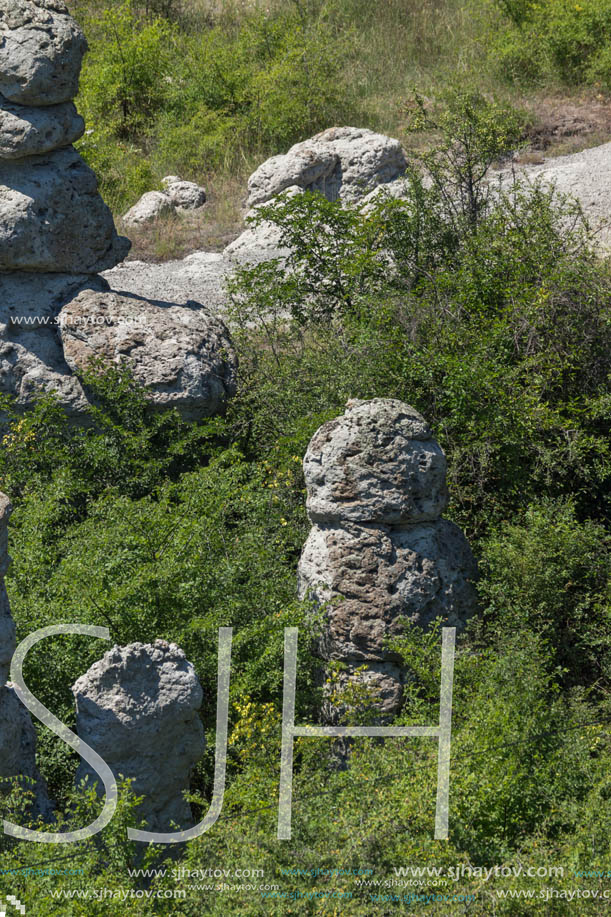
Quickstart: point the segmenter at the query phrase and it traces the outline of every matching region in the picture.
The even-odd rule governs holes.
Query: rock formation
[[[346,679],[367,684],[375,692],[381,714],[395,713],[400,706],[404,679],[399,657],[383,645],[385,636],[401,634],[402,619],[426,629],[436,617],[442,617],[445,626],[461,627],[475,608],[476,563],[464,535],[457,526],[441,517],[448,502],[445,457],[424,419],[410,406],[392,399],[375,399],[368,401],[349,401],[344,415],[323,425],[311,440],[304,461],[308,516],[313,525],[300,559],[298,577],[300,598],[308,596],[325,609],[326,623],[318,650],[325,661],[339,660],[347,666]],[[353,673],[364,664],[368,670],[362,674]]]
[[[149,390],[152,408],[175,407],[191,420],[222,410],[235,385],[236,359],[225,326],[206,309],[190,302],[187,307],[116,296],[98,273],[119,264],[129,251],[130,241],[117,235],[112,216],[99,194],[96,177],[71,145],[83,133],[84,125],[73,104],[87,42],[61,0],[0,0],[0,392],[14,396],[17,407],[27,406],[41,392],[55,392],[69,414],[76,419],[86,413],[91,397],[81,381],[88,357],[104,357],[112,364],[124,363]],[[200,205],[205,196],[204,190],[169,175],[164,194],[176,210]],[[140,333],[134,333],[134,314],[140,321]],[[161,347],[161,361],[156,362],[156,347]],[[78,327],[69,324],[78,318]]]
[[[262,164],[251,176],[248,183],[248,208],[266,202],[287,188],[296,185],[306,190],[319,191],[332,201],[339,198],[347,202],[354,202],[373,190],[377,185],[393,181],[406,171],[406,159],[399,141],[366,129],[344,127],[329,129],[293,146],[286,154],[272,157]]]
[[[122,218],[123,225],[129,227],[144,225],[153,222],[162,216],[173,213],[185,213],[201,209],[207,201],[205,189],[193,182],[185,181],[176,176],[167,176],[163,181],[164,190],[147,192],[139,200]]]
[[[117,294],[86,290],[61,309],[59,316],[61,337],[66,361],[75,374],[79,374],[93,357],[105,357],[109,363],[117,363],[127,356],[135,380],[148,388],[154,409],[177,408],[184,420],[193,420],[222,411],[228,394],[233,394],[236,388],[237,364],[229,336],[224,325],[206,308],[196,303],[189,303],[185,306],[164,306],[144,300]]]
[[[136,643],[123,647],[115,646],[72,686],[77,708],[77,730],[80,737],[102,756],[116,777],[134,778],[133,791],[144,799],[137,813],[146,820],[148,831],[171,831],[175,825],[184,830],[194,824],[189,804],[183,798],[183,791],[188,790],[191,770],[204,752],[204,732],[198,713],[203,698],[201,686],[193,668],[178,646],[157,639],[153,645]],[[82,760],[77,775],[77,782],[100,780]]]
[[[34,793],[33,814],[48,817],[51,811],[46,785],[36,766],[36,734],[29,713],[18,698],[12,685],[7,682],[12,657],[15,650],[15,628],[10,609],[4,578],[10,562],[8,551],[8,522],[12,508],[7,497],[0,492],[0,789],[3,784],[2,778],[22,776],[30,779],[22,784],[25,790]]]

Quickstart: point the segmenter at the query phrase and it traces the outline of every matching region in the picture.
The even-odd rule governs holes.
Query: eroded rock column
[[[411,406],[389,398],[349,402],[343,415],[323,425],[311,440],[304,461],[308,516],[313,525],[300,559],[298,574],[299,597],[309,596],[325,609],[325,627],[318,651],[326,662],[337,660],[347,665],[346,679],[365,684],[374,691],[381,714],[389,715],[400,708],[404,678],[400,657],[384,646],[385,636],[400,634],[403,618],[425,629],[435,618],[442,617],[444,625],[461,628],[475,607],[476,564],[467,541],[457,526],[441,517],[448,503],[445,456],[425,420]],[[368,670],[355,676],[354,671],[365,664]]]
[[[157,639],[153,644],[135,643],[124,647],[116,646],[90,668],[73,686],[77,712],[77,730],[80,737],[102,756],[117,778],[133,778],[133,791],[144,798],[137,814],[147,822],[146,830],[164,832],[191,827],[194,823],[189,804],[183,799],[183,791],[189,789],[191,771],[204,752],[205,743],[203,727],[198,713],[203,697],[202,689],[193,667],[179,646]],[[77,784],[84,780],[99,783],[99,777],[82,760],[77,775]]]
[[[188,421],[219,413],[236,390],[237,359],[225,326],[205,305],[189,302],[185,305],[150,301],[112,291],[99,273],[120,264],[131,249],[129,240],[117,235],[111,212],[100,196],[96,177],[72,145],[84,132],[84,123],[73,105],[87,41],[62,0],[0,0],[0,392],[14,395],[17,407],[27,407],[40,393],[54,392],[70,417],[86,415],[93,397],[85,382],[90,359],[126,366],[146,389],[152,409],[174,408]],[[170,181],[168,195],[175,195],[177,208],[200,200],[187,183]]]

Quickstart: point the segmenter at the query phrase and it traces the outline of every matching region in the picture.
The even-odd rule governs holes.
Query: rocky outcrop
[[[8,522],[12,507],[6,495],[0,493],[0,788],[3,778],[26,777],[22,784],[25,790],[33,793],[33,814],[48,817],[52,808],[48,797],[46,785],[36,766],[36,735],[29,713],[19,699],[12,685],[7,682],[12,657],[16,647],[14,622],[12,618],[4,580],[10,561],[8,553]]]
[[[144,798],[138,813],[146,822],[148,831],[172,831],[174,825],[183,830],[194,824],[189,804],[183,799],[183,791],[188,790],[191,770],[202,755],[205,747],[203,727],[198,715],[203,696],[201,686],[193,668],[179,647],[158,639],[154,644],[135,643],[124,647],[116,646],[90,668],[72,687],[76,702],[78,735],[106,761],[116,777],[134,778],[133,792]],[[94,782],[100,778],[82,760],[77,775],[77,784],[84,780]]]
[[[272,157],[262,164],[251,176],[248,183],[248,204],[250,208],[271,199],[293,184],[307,191],[318,191],[332,201],[339,199],[348,202],[356,201],[371,191],[378,185],[393,181],[406,171],[405,155],[399,141],[366,129],[343,127],[329,129],[291,148],[286,154]]]
[[[384,646],[385,637],[400,634],[405,620],[424,629],[440,616],[446,626],[462,627],[475,608],[476,563],[461,529],[440,517],[447,506],[446,458],[423,418],[409,405],[390,399],[348,402],[345,414],[323,425],[311,440],[304,461],[308,515],[313,525],[300,559],[298,577],[300,598],[308,596],[326,610],[326,624],[319,646],[320,656],[327,662],[338,660],[346,665],[346,679],[366,684],[374,689],[381,714],[388,715],[400,707],[404,677],[398,656]],[[364,664],[368,672],[353,674]]]
[[[129,366],[138,382],[149,388],[151,408],[176,407],[185,419],[194,420],[220,411],[235,388],[236,359],[225,327],[204,307],[192,302],[184,307],[109,294],[109,284],[97,274],[118,265],[129,251],[130,241],[117,235],[112,216],[99,194],[96,177],[70,144],[83,133],[84,125],[71,100],[76,93],[85,40],[61,0],[0,0],[0,392],[12,395],[18,408],[25,407],[42,393],[54,392],[72,419],[89,423],[90,396],[81,383],[82,372],[93,357]],[[203,205],[205,189],[168,175],[163,192],[154,193],[171,211],[184,211]]]
[[[147,387],[152,408],[176,408],[184,419],[193,420],[220,412],[236,389],[237,363],[226,326],[206,308],[194,302],[184,306],[162,305],[115,293],[86,290],[61,309],[58,319],[65,359],[71,369],[78,377],[95,356],[113,365],[128,365],[137,382]]]
[[[163,179],[164,190],[147,192],[138,201],[122,218],[123,224],[127,227],[135,227],[152,223],[166,215],[176,213],[184,213],[200,209],[206,202],[206,194],[205,189],[192,182],[185,181],[175,176],[168,176]]]
[[[9,100],[24,105],[52,105],[69,101],[77,95],[82,58],[87,48],[85,37],[71,16],[62,0],[0,0],[0,93]]]

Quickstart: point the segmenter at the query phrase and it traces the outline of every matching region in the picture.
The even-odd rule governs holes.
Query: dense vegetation
[[[342,874],[324,878],[281,876],[281,869],[372,868],[376,879],[392,878],[394,865],[563,866],[564,877],[453,880],[434,891],[475,896],[469,914],[525,914],[524,901],[497,899],[495,889],[606,889],[611,863],[610,623],[609,450],[611,331],[608,270],[577,207],[537,187],[491,187],[483,181],[486,166],[518,144],[524,121],[512,106],[469,89],[450,92],[440,83],[434,103],[416,95],[402,113],[405,130],[428,138],[411,170],[411,191],[403,202],[383,200],[365,214],[308,194],[286,199],[260,217],[275,220],[294,252],[285,268],[274,262],[241,273],[232,284],[232,324],[241,359],[241,389],[224,417],[192,425],[146,411],[146,399],[124,372],[90,372],[100,400],[88,429],[72,428],[50,397],[10,423],[0,459],[0,487],[12,498],[10,595],[20,637],[52,621],[106,625],[119,644],[163,636],[181,644],[202,679],[208,750],[195,775],[193,800],[198,813],[209,806],[213,768],[217,632],[220,625],[234,627],[229,783],[220,822],[180,854],[184,867],[263,868],[266,881],[290,893],[353,892],[349,905],[335,898],[262,899],[258,893],[198,891],[180,900],[63,901],[62,914],[394,914],[405,905],[371,901],[372,892]],[[355,741],[350,768],[341,771],[326,740],[298,740],[292,842],[275,841],[279,769],[283,629],[300,625],[298,719],[314,723],[321,702],[307,636],[319,623],[295,597],[296,562],[307,532],[301,459],[312,433],[352,397],[405,399],[429,420],[449,459],[450,516],[467,532],[480,563],[480,609],[460,641],[456,662],[449,841],[433,841],[437,748],[432,740]],[[424,29],[425,11],[389,1],[384,14],[357,0],[280,4],[268,13],[232,8],[213,20],[168,1],[135,11],[123,5],[86,12],[109,29],[96,33],[81,103],[94,121],[85,146],[117,201],[165,170],[235,157],[284,147],[352,111],[373,111],[372,85],[360,82],[384,15],[417,24],[435,53],[451,44],[439,28]],[[120,814],[97,841],[67,851],[0,840],[4,869],[65,857],[86,875],[60,879],[63,888],[145,888],[125,873],[136,853],[124,834],[138,813],[126,791]],[[538,71],[512,69],[511,79],[601,80],[604,46],[570,31],[571,7],[555,0],[545,6],[567,22],[567,41],[582,42],[581,67],[563,68],[538,4],[480,8],[525,50],[536,41]],[[26,676],[33,692],[68,724],[75,725],[70,685],[102,652],[96,640],[63,637],[31,657]],[[414,675],[398,723],[432,725],[439,715],[440,635],[407,628],[396,644]],[[97,804],[72,794],[76,756],[41,728],[39,761],[61,810],[83,825]],[[46,915],[57,913],[58,878],[13,875],[5,888]],[[530,901],[528,914],[605,913],[601,901]],[[464,903],[411,903],[413,913],[463,914]],[[24,820],[17,788],[2,804],[15,820]],[[381,124],[385,86],[377,63],[378,110],[367,123]],[[394,83],[398,95],[409,83],[425,56]],[[583,5],[604,22],[606,1]],[[152,889],[176,888],[170,876],[153,880]],[[294,61],[321,68],[305,78]],[[460,20],[459,9],[441,4],[445,16]],[[499,54],[486,48],[491,74]],[[601,876],[579,879],[575,872],[592,870]],[[366,716],[361,703],[347,719]]]
[[[203,182],[218,193],[233,196],[242,191],[245,177],[261,159],[333,124],[361,123],[408,140],[406,104],[414,89],[432,97],[457,82],[498,94],[520,107],[525,89],[573,91],[586,85],[599,92],[611,91],[610,0],[585,0],[581,5],[562,0],[446,0],[429,4],[411,0],[290,0],[271,0],[267,3],[201,0],[75,0],[70,5],[83,24],[92,46],[83,73],[78,106],[87,119],[88,131],[79,148],[101,179],[103,194],[118,214],[169,173]],[[236,187],[230,180],[238,174],[242,180]]]

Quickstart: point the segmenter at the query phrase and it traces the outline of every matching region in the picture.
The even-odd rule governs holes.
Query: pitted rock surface
[[[378,712],[385,717],[399,710],[406,673],[401,670],[401,657],[385,647],[385,637],[400,635],[406,624],[427,629],[435,619],[442,618],[444,626],[462,628],[475,608],[477,567],[467,540],[456,525],[440,517],[448,502],[445,456],[424,419],[410,406],[392,399],[350,400],[343,415],[323,425],[312,437],[304,461],[308,515],[313,525],[301,555],[298,571],[298,592],[301,599],[308,597],[324,610],[326,622],[317,650],[326,663],[338,660],[347,667],[339,683],[366,685],[375,693]],[[333,721],[339,711],[327,702],[322,715]],[[367,672],[355,671],[366,664]]]
[[[0,92],[9,100],[25,105],[51,105],[72,100],[77,94],[82,59],[87,47],[85,37],[61,0],[0,0]]]
[[[432,436],[429,426],[415,410],[399,401],[388,399],[374,399],[370,401],[350,401],[344,415],[323,425],[310,441],[304,460],[304,471],[307,490],[307,512],[312,522],[374,522],[395,525],[414,523],[437,519],[446,508],[448,497],[445,481],[446,461],[442,450]]]
[[[193,420],[220,412],[236,389],[237,359],[225,324],[199,303],[188,303],[184,306],[152,302],[111,292],[101,293],[85,290],[63,308],[59,315],[59,327],[66,361],[76,376],[80,375],[94,357],[101,358],[111,364],[128,366],[137,382],[147,386],[152,408],[159,409],[175,407],[184,419]]]
[[[196,673],[179,646],[157,639],[153,644],[135,643],[124,647],[116,646],[77,680],[72,689],[76,700],[78,735],[107,761],[117,780],[120,776],[134,779],[133,791],[145,799],[137,813],[144,818],[150,831],[172,831],[174,824],[183,829],[193,826],[193,819],[189,804],[183,799],[183,791],[188,790],[192,769],[203,753],[205,745],[203,726],[198,715],[203,695]],[[98,782],[99,778],[82,760],[77,775],[77,784],[83,781]]]
[[[0,161],[0,271],[32,271],[93,274],[112,267],[125,257],[130,247],[129,241],[117,236],[111,213],[99,195],[96,177],[71,146],[47,155],[12,161]]]
[[[85,129],[84,119],[77,113],[74,103],[70,102],[45,108],[18,105],[0,97],[0,159],[20,159],[30,156],[40,155],[71,144],[81,137]]]
[[[337,127],[328,129],[301,143],[296,144],[285,154],[272,157],[262,164],[251,176],[248,183],[248,207],[264,203],[294,184],[305,190],[320,192],[331,201],[341,199],[348,202],[359,200],[373,190],[377,185],[393,181],[404,173],[407,165],[404,152],[399,141],[364,128]]]

